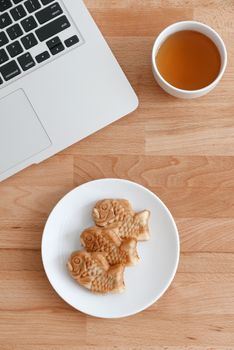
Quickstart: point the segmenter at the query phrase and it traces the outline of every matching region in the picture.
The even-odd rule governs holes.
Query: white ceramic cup
[[[156,39],[153,46],[152,53],[152,66],[153,74],[160,87],[173,96],[187,99],[199,97],[204,95],[211,91],[218,83],[222,77],[224,73],[227,63],[227,53],[225,45],[222,39],[217,32],[210,27],[202,23],[194,21],[182,21],[173,24],[165,28],[159,35]],[[191,30],[199,32],[205,35],[212,40],[218,49],[220,54],[221,60],[221,66],[220,71],[216,79],[212,83],[207,86],[197,90],[185,90],[177,88],[172,85],[165,80],[160,73],[157,67],[155,58],[159,49],[161,45],[168,37],[174,33],[183,30]]]

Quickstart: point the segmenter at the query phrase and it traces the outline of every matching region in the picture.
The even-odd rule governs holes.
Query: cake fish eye
[[[81,264],[82,261],[80,257],[74,257],[73,262],[76,264]]]

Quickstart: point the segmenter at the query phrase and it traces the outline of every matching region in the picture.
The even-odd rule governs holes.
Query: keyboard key
[[[21,24],[23,28],[26,31],[24,32],[28,32],[32,30],[38,26],[34,18],[32,17],[34,16],[29,16],[31,17],[28,17],[25,19],[21,21]]]
[[[65,40],[64,44],[65,42],[66,47],[70,47],[74,45],[79,42],[79,39],[77,35],[75,35],[71,37],[66,40]]]
[[[17,4],[23,1],[24,0],[13,0],[14,4]]]
[[[48,21],[58,16],[63,13],[63,12],[59,4],[58,3],[54,3],[37,12],[35,15],[37,19],[40,24],[43,24]]]
[[[46,43],[48,47],[49,48],[52,55],[55,55],[60,52],[64,50],[64,47],[58,36],[50,40]]]
[[[38,42],[34,34],[32,33],[29,34],[21,38],[22,43],[26,50],[27,50],[36,45],[37,45]]]
[[[41,0],[41,1],[43,5],[47,5],[53,1],[55,0]]]
[[[61,44],[61,41],[58,36],[55,37],[46,42],[47,45],[49,49],[50,49],[57,45]]]
[[[54,47],[50,49],[50,51],[52,55],[56,55],[57,54],[65,49],[62,43],[58,45],[57,45]]]
[[[39,63],[40,63],[50,58],[50,55],[48,51],[45,51],[35,57],[36,61]]]
[[[13,78],[21,73],[21,71],[19,67],[16,62],[16,61],[13,60],[6,64],[2,66],[0,66],[0,71],[5,81],[7,81]]]
[[[26,11],[25,10],[22,5],[19,5],[11,10],[10,11],[11,14],[14,20],[17,21],[21,19],[27,15]]]
[[[14,57],[23,52],[23,49],[20,43],[18,42],[20,41],[17,41],[13,42],[6,47],[11,57]]]
[[[66,29],[71,26],[66,16],[62,16],[53,21],[36,30],[36,34],[41,42],[48,39],[53,36]]]
[[[34,65],[35,67],[35,63],[30,53],[25,53],[25,54],[19,57],[18,56],[18,61],[20,65],[23,70],[24,71],[25,71],[33,67]]]
[[[5,11],[11,7],[12,7],[12,4],[10,0],[0,0],[0,12],[4,12]]]
[[[17,38],[22,35],[23,35],[23,32],[20,26],[18,25],[20,24],[16,24],[12,26],[7,29],[7,32],[11,40],[13,40]]]
[[[9,41],[5,33],[4,32],[0,32],[0,47],[1,47],[8,43]]]
[[[5,50],[4,49],[0,49],[0,65],[1,65],[7,61],[8,61],[8,56]]]
[[[12,25],[12,21],[8,13],[5,13],[1,15],[0,18],[0,29],[2,29],[10,25],[11,23]]]
[[[1,77],[0,78],[0,85],[3,84],[3,81]]]
[[[28,12],[31,13],[39,9],[41,6],[38,0],[27,0],[24,4]]]

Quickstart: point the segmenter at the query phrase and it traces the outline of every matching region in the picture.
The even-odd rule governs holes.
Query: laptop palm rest
[[[20,89],[1,99],[0,100],[0,109],[1,113],[0,118],[0,174],[28,159],[50,146],[51,142],[43,127],[26,95],[22,89]]]

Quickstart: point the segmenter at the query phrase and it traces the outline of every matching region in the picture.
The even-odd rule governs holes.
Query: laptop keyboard
[[[19,77],[48,62],[74,47],[81,44],[82,40],[61,2],[57,0],[0,0],[0,88]]]

